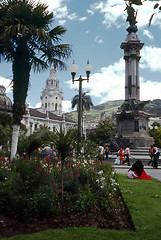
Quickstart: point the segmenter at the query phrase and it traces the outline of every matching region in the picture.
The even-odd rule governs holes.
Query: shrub
[[[35,158],[30,160],[22,158],[6,166],[6,161],[1,161],[2,164],[0,170],[0,210],[10,216],[25,220],[28,220],[34,217],[43,219],[44,218],[50,218],[61,211],[61,207],[64,206],[64,211],[69,212],[101,211],[108,211],[108,202],[109,196],[115,192],[116,183],[114,173],[111,164],[102,164],[99,162],[81,160],[74,162],[70,158],[64,166],[64,190],[63,194],[64,198],[64,202],[62,202],[61,173],[61,165],[58,159],[50,159],[50,166],[45,159],[37,159]]]

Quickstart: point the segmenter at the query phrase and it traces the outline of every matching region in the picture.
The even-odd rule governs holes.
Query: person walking
[[[158,166],[159,152],[157,147],[154,143],[153,147],[154,161],[153,168],[157,169],[158,167]]]
[[[98,159],[102,162],[104,159],[104,146],[103,148],[102,144],[99,144],[97,148],[98,148]]]
[[[123,163],[124,159],[124,150],[122,146],[118,152],[120,159],[120,163]]]
[[[43,144],[41,148],[41,155],[44,159],[45,157],[45,145]]]
[[[106,143],[104,149],[105,147],[105,153],[106,159],[108,159],[109,149],[109,148],[107,144]]]
[[[149,161],[148,165],[150,165],[150,163],[153,167],[154,160],[153,147],[153,146],[152,144],[149,150],[150,161]]]
[[[130,155],[130,149],[128,145],[125,149],[124,153],[125,159],[123,163],[123,165],[126,161],[129,167],[130,165],[130,157],[129,159]]]

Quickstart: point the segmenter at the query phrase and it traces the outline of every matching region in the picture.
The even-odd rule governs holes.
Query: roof
[[[76,123],[75,121],[65,116],[59,116],[49,111],[47,113],[43,113],[39,111],[38,110],[33,108],[29,108],[29,112],[30,116],[42,118],[48,118],[52,120],[61,121],[65,120],[66,122],[75,123]]]

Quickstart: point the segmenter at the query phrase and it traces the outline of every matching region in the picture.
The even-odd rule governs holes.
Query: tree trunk
[[[10,159],[12,162],[14,158],[15,160],[16,153],[17,151],[18,139],[20,127],[20,125],[18,125],[14,124],[13,127],[12,137],[11,150]]]

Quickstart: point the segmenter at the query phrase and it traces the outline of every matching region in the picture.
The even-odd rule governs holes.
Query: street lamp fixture
[[[89,78],[91,71],[92,67],[88,59],[86,66],[85,67],[87,78],[82,78],[81,74],[80,77],[77,79],[75,79],[75,76],[78,69],[78,67],[75,62],[74,60],[70,67],[70,71],[72,76],[72,79],[73,85],[75,81],[79,81],[79,97],[78,114],[78,141],[81,142],[82,132],[82,109],[83,111],[82,106],[82,83],[84,80],[88,80],[86,81],[89,82]]]

